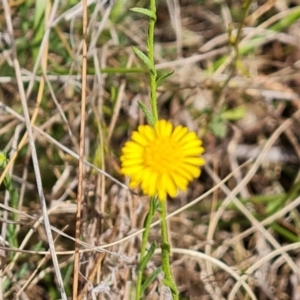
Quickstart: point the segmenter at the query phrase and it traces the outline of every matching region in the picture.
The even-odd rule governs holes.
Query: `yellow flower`
[[[131,137],[131,141],[126,142],[122,149],[121,164],[121,172],[130,177],[130,187],[133,188],[140,185],[144,194],[151,196],[158,195],[159,200],[165,200],[168,194],[172,197],[176,196],[179,189],[183,191],[187,189],[188,182],[200,176],[201,172],[199,167],[205,163],[204,159],[200,156],[204,151],[201,141],[194,132],[190,132],[187,128],[180,125],[174,128],[172,124],[165,120],[158,120],[155,125],[154,128],[148,125],[142,125],[138,127],[138,131],[134,131]]]

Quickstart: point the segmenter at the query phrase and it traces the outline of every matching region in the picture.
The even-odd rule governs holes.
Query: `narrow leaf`
[[[221,113],[221,118],[224,118],[222,119],[233,121],[241,119],[245,116],[246,112],[246,109],[244,105],[241,105],[232,109],[227,110]]]
[[[161,266],[159,267],[153,271],[153,273],[148,277],[146,279],[143,284],[141,289],[141,293],[143,294],[145,290],[149,285],[158,275],[158,274],[162,272],[162,268]]]
[[[155,74],[156,73],[154,65],[153,65],[148,57],[148,56],[145,55],[142,51],[135,47],[133,47],[133,50],[136,55],[143,61],[153,74]]]
[[[163,81],[174,73],[174,71],[172,71],[167,73],[166,73],[159,77],[156,81],[156,85],[159,86]]]
[[[148,122],[151,126],[153,126],[155,122],[154,118],[152,114],[148,109],[142,102],[138,102],[138,104],[141,109],[145,115]]]
[[[142,271],[143,272],[147,265],[147,264],[150,260],[157,246],[155,242],[153,242],[150,247],[147,253],[141,260],[139,266],[139,271]]]
[[[130,10],[134,12],[140,13],[149,17],[155,20],[156,20],[156,16],[155,16],[154,12],[148,9],[135,7],[131,9]]]
[[[44,35],[45,26],[44,21],[45,14],[46,8],[46,3],[48,2],[41,0],[36,0],[35,3],[34,19],[33,28],[34,30],[33,41],[32,41],[34,45],[38,45],[41,41]],[[38,47],[33,47],[32,52],[34,61],[36,60],[38,52]]]

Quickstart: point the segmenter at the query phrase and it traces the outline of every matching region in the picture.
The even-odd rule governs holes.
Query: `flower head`
[[[195,178],[199,177],[201,173],[200,167],[205,163],[204,159],[200,156],[204,151],[201,141],[194,132],[190,132],[187,128],[180,125],[174,128],[172,124],[165,120],[158,120],[154,127],[147,125],[142,125],[138,127],[138,131],[134,131],[131,137],[131,141],[126,142],[122,149],[121,164],[121,172],[130,177],[130,187],[133,188],[140,185],[144,194],[151,196],[158,195],[159,200],[165,200],[168,193],[171,197],[175,197],[179,189],[183,191],[187,189],[188,183]]]

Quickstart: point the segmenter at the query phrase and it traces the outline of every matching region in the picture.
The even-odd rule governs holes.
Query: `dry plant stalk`
[[[81,215],[81,206],[83,201],[84,195],[84,156],[85,128],[86,106],[86,84],[87,62],[87,32],[88,20],[87,1],[83,0],[83,32],[82,55],[82,80],[81,103],[81,114],[80,135],[79,158],[78,183],[77,206],[76,216],[75,243],[74,267],[73,288],[73,300],[78,299],[78,281],[80,268],[79,263],[79,243],[80,237]]]

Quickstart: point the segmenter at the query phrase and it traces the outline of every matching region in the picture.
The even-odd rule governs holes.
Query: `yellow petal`
[[[204,148],[200,147],[194,147],[196,148],[191,148],[183,150],[182,149],[182,154],[185,156],[197,156],[203,153],[204,152]]]
[[[183,169],[193,177],[191,178],[198,178],[200,175],[200,168],[196,166],[188,165],[190,164],[183,164],[181,168]]]
[[[178,126],[174,129],[174,131],[172,135],[172,139],[173,137],[174,141],[180,141],[182,138],[183,137],[188,133],[188,128],[186,127],[184,127],[180,125]]]
[[[166,190],[162,185],[162,181],[159,181],[158,184],[157,190],[158,198],[162,201],[166,200],[167,196],[167,194]]]
[[[139,159],[143,159],[143,155],[140,153],[129,153],[122,155],[120,158],[121,162],[125,161],[126,160]]]
[[[192,148],[199,148],[200,145],[201,147],[202,142],[201,140],[197,138],[198,139],[195,139],[181,146],[183,150],[189,149]]]
[[[181,190],[184,191],[186,190],[188,183],[188,181],[183,177],[179,174],[173,173],[171,175],[172,179],[177,187]]]
[[[122,153],[124,154],[131,153],[142,153],[144,148],[138,144],[132,141],[128,141],[130,142],[126,142],[126,143],[122,149]]]
[[[201,157],[187,157],[182,160],[185,163],[196,166],[201,166],[205,164],[205,160]]]
[[[144,136],[149,142],[152,142],[155,138],[155,136],[154,129],[148,125],[142,125],[144,126],[139,126],[138,130],[140,134]]]
[[[178,174],[182,177],[188,181],[189,181],[193,180],[193,176],[189,173],[191,172],[187,172],[183,166],[184,166],[184,164],[180,164],[178,168],[175,169],[177,170],[175,170],[177,174]]]
[[[166,191],[160,190],[158,193],[158,197],[160,201],[166,201],[167,197]]]
[[[170,176],[166,175],[163,176],[164,183],[163,181],[163,183],[165,188],[167,192],[170,196],[170,197],[174,198],[177,194],[178,191],[176,186],[175,186],[174,182]]]
[[[132,133],[132,137],[131,137],[133,141],[140,145],[144,147],[148,145],[149,143],[149,141],[148,141],[146,136],[141,134],[139,134],[141,133],[136,131]]]
[[[130,180],[129,187],[131,188],[135,188],[139,186],[140,182],[141,181],[134,181]]]
[[[144,193],[150,196],[154,196],[156,194],[157,186],[157,182],[158,176],[156,172],[151,172],[150,168],[149,170],[148,168],[144,173],[143,180],[141,186]]]
[[[122,161],[122,168],[130,166],[135,166],[133,165],[139,166],[143,166],[143,164],[144,160],[141,158],[136,158],[132,159],[129,159]]]
[[[155,132],[158,138],[159,137],[167,137],[171,135],[172,133],[173,127],[172,123],[168,122],[165,120],[161,120],[157,121],[154,128],[155,128]]]
[[[185,145],[196,139],[198,139],[195,133],[196,132],[189,132],[180,140],[180,144],[182,145]]]
[[[122,167],[121,169],[121,173],[125,175],[131,176],[136,173],[144,171],[143,170],[143,166],[141,166],[137,165],[139,166],[134,166]]]

